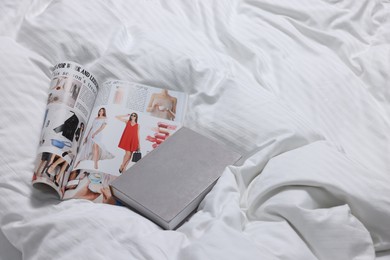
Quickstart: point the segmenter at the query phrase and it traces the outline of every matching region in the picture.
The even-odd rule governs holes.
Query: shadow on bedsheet
[[[8,240],[4,235],[2,231],[0,229],[0,260],[8,260],[10,259],[15,260],[22,259],[22,255],[21,252],[16,249]]]
[[[48,205],[55,205],[61,203],[61,201],[58,196],[58,193],[51,187],[45,184],[40,183],[36,183],[35,185],[34,183],[34,187],[32,190],[32,195],[30,199],[31,206],[35,208],[40,208],[45,207]]]

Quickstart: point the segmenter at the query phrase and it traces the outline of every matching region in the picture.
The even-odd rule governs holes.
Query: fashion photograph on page
[[[140,152],[140,136],[139,138],[140,127],[138,123],[138,114],[134,112],[126,115],[120,115],[116,116],[117,119],[126,124],[122,134],[118,147],[124,150],[125,154],[122,162],[119,168],[119,173],[126,169],[132,157],[135,152]]]
[[[67,185],[62,188],[62,191],[64,195],[63,199],[84,199],[89,200],[94,202],[110,204],[116,204],[116,201],[112,197],[109,187],[109,185],[117,176],[100,172],[95,171],[83,170],[73,170],[70,174],[67,180]]]
[[[75,157],[71,150],[68,150],[60,154],[58,154],[47,152],[43,152],[37,156],[37,161],[32,180],[35,181],[39,180],[41,183],[45,183],[52,187],[55,190],[62,196],[64,190],[64,186],[66,182],[66,179],[70,172],[70,167]]]
[[[76,101],[80,92],[82,84],[80,81],[67,77],[56,77],[58,78],[53,78],[51,87],[48,95],[48,99],[47,104],[64,104],[70,107],[74,107]]]
[[[104,143],[105,128],[107,127],[108,121],[107,115],[106,108],[102,107],[97,111],[97,116],[93,119],[91,124],[85,133],[84,139],[82,143],[75,167],[77,167],[80,162],[86,160],[93,161],[93,165],[94,169],[99,170],[99,161],[104,160],[111,159],[115,157],[106,147]]]
[[[146,111],[150,113],[150,115],[156,117],[169,120],[174,121],[176,116],[176,112],[177,98],[169,93],[169,90],[165,89],[161,89],[161,91],[152,94],[149,101]]]

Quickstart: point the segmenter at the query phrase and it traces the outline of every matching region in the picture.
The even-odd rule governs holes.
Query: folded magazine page
[[[48,96],[47,105],[44,118],[37,155],[37,159],[32,181],[34,185],[39,184],[46,184],[55,189],[61,198],[63,195],[62,188],[66,181],[65,176],[69,173],[79,148],[82,136],[96,98],[98,90],[98,84],[95,77],[79,64],[72,62],[63,62],[55,65],[53,69]]]
[[[176,91],[123,81],[113,80],[98,86],[97,82],[93,76],[78,64],[66,61],[55,66],[49,92],[47,108],[42,129],[36,164],[33,177],[33,184],[47,184],[57,192],[61,199],[69,199],[73,198],[86,199],[96,202],[115,204],[109,188],[110,183],[149,152],[157,147],[182,126],[187,104],[187,95]]]
[[[183,93],[124,81],[110,81],[105,83],[100,87],[92,113],[84,134],[72,171],[65,176],[67,184],[63,187],[64,199],[77,198],[112,204],[116,203],[111,194],[109,184],[149,152],[156,148],[177,130],[181,127],[184,118],[187,100],[187,96]]]

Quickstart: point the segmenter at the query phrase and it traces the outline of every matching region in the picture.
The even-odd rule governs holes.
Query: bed
[[[102,1],[51,0],[29,1],[2,0],[0,4],[0,112],[0,259],[323,259],[390,259],[390,9],[389,0],[355,1],[351,0],[271,1],[266,0],[194,1]],[[167,231],[125,207],[100,204],[82,200],[61,201],[53,194],[32,187],[31,181],[53,64],[67,60],[82,64],[98,76],[99,82],[118,79],[181,91],[189,94],[188,112],[184,125],[242,153],[245,157],[240,165],[227,167],[213,189],[200,204],[197,213],[175,231]]]

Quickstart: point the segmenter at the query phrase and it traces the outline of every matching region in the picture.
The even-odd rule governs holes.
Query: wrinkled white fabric
[[[388,159],[390,152],[390,2],[386,0],[358,1],[287,0],[169,1],[95,1],[58,0],[18,1],[4,0],[0,2],[0,158],[0,259],[302,259],[383,259],[390,255],[390,164]],[[45,109],[51,66],[63,60],[71,60],[84,65],[95,74],[100,83],[112,79],[125,80],[187,92],[190,97],[185,125],[246,155],[241,165],[228,167],[214,188],[202,202],[197,213],[176,231],[165,231],[127,208],[96,204],[81,200],[59,201],[54,195],[31,187],[31,179],[39,136]]]

